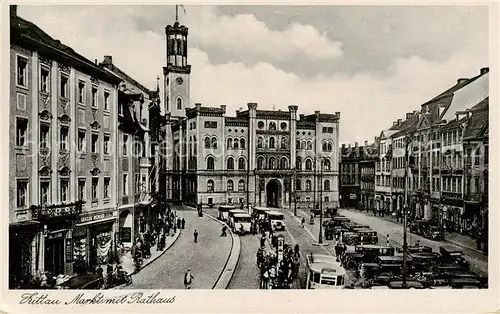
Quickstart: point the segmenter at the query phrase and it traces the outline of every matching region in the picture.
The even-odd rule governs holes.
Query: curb
[[[230,282],[234,274],[237,264],[238,264],[241,250],[241,244],[239,236],[233,233],[227,224],[217,219],[209,214],[203,213],[220,224],[227,226],[228,230],[231,235],[231,250],[222,270],[212,288],[213,289],[226,289]]]
[[[137,274],[140,270],[142,270],[151,263],[159,258],[168,251],[171,246],[176,242],[180,235],[182,229],[177,229],[180,230],[176,233],[175,237],[171,243],[159,254],[155,257],[151,259],[148,259],[148,261],[142,265],[142,266],[139,270],[139,271],[135,270],[133,270],[135,271],[129,275],[131,276]],[[111,290],[116,289],[127,286],[126,284],[121,284],[123,285],[116,286],[110,289],[106,289],[108,290]]]

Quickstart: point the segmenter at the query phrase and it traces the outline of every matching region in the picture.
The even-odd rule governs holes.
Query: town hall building
[[[163,68],[164,78],[165,127],[163,143],[160,148],[165,157],[161,169],[161,188],[167,201],[192,205],[215,206],[222,204],[233,204],[240,207],[259,206],[282,208],[294,205],[300,208],[339,207],[338,169],[339,165],[339,126],[340,112],[326,114],[319,111],[306,115],[298,113],[298,106],[290,105],[287,110],[258,110],[258,103],[247,103],[247,109],[236,111],[236,116],[228,116],[225,105],[211,107],[190,103],[190,80],[191,68],[187,59],[187,46],[188,28],[176,22],[165,29],[167,44],[167,66]]]

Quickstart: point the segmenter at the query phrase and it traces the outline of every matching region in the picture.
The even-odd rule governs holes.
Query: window
[[[26,100],[27,96],[26,95],[21,93],[17,93],[17,109],[22,110],[26,110]]]
[[[306,202],[310,202],[311,200],[311,199],[308,195],[306,198]]]
[[[283,149],[283,150],[287,148],[286,142],[286,138],[284,137],[282,137],[281,140],[281,149]]]
[[[280,169],[286,169],[288,168],[288,164],[287,159],[283,157],[282,159],[281,157],[280,164]]]
[[[227,170],[234,170],[234,159],[231,157],[230,156],[227,160]]]
[[[122,192],[124,196],[127,196],[129,194],[128,191],[129,190],[128,187],[129,183],[128,182],[128,174],[123,174],[123,180],[122,185],[123,183],[122,190],[123,188]]]
[[[40,184],[40,205],[46,205],[49,203],[50,197],[50,182],[48,181],[41,181]]]
[[[286,130],[287,126],[288,125],[284,122],[283,121],[280,125],[280,126],[282,130]]]
[[[40,127],[40,148],[49,148],[49,138],[50,126],[47,124],[41,124]]]
[[[60,182],[60,200],[61,202],[65,202],[68,201],[69,182],[67,179],[61,179]]]
[[[274,122],[270,122],[269,125],[269,130],[276,130],[276,123]]]
[[[257,142],[257,148],[263,148],[263,137],[261,136],[259,136]]]
[[[205,121],[205,125],[204,123],[205,128],[212,128],[216,129],[217,127],[217,121]]]
[[[329,196],[325,196],[324,198],[324,202],[329,202]]]
[[[104,193],[103,197],[105,198],[109,198],[110,196],[109,192],[110,190],[110,179],[109,177],[105,177],[104,180]]]
[[[110,139],[110,135],[105,134],[104,137],[103,150],[103,154],[105,155],[109,155],[110,151],[109,149]]]
[[[327,151],[332,151],[333,149],[333,147],[332,142],[328,142],[327,145]]]
[[[237,139],[234,139],[233,146],[234,149],[239,149],[239,139],[235,138]]]
[[[304,139],[301,143],[301,150],[305,150],[306,148],[306,142]]]
[[[307,150],[312,150],[312,141],[307,141]]]
[[[328,143],[324,142],[322,144],[322,149],[323,151],[327,151],[327,144]]]
[[[301,191],[302,187],[301,184],[301,180],[299,179],[298,178],[295,182],[296,186],[296,190],[299,191]]]
[[[108,91],[104,91],[104,110],[108,111],[110,107],[110,103],[109,105],[110,99],[110,93]]]
[[[85,188],[86,180],[83,178],[79,178],[78,181],[78,200],[84,201],[85,199],[85,195],[86,193]]]
[[[214,170],[214,164],[215,162],[214,157],[208,157],[207,160],[207,170]]]
[[[307,171],[311,171],[312,169],[312,161],[309,159],[307,159],[306,162],[306,169]]]
[[[323,162],[324,171],[330,171],[331,169],[331,163],[329,159],[325,159]]]
[[[68,77],[64,75],[61,75],[60,78],[60,96],[66,98],[68,98],[69,95],[68,90]]]
[[[269,148],[275,148],[275,141],[274,137],[270,137],[269,140]]]
[[[261,156],[257,158],[257,169],[263,169],[264,165],[264,158]]]
[[[306,180],[306,191],[311,191],[312,187],[311,189],[311,180]]]
[[[97,200],[98,196],[98,188],[99,178],[92,178],[92,200]]]
[[[300,140],[296,140],[296,149],[299,150],[300,148]]]
[[[238,191],[241,192],[245,191],[245,182],[242,178],[240,181],[239,179],[238,186]]]
[[[80,81],[79,83],[78,81],[78,102],[80,103],[84,103],[85,101],[85,83]],[[93,102],[92,105],[95,106],[96,106],[96,103]]]
[[[484,164],[487,165],[489,164],[489,147],[490,146],[486,145],[484,147]]]
[[[216,137],[212,137],[211,142],[212,149],[217,149],[217,139]]]
[[[29,120],[25,119],[18,118],[16,122],[16,145],[22,147],[26,146],[27,142],[27,137],[28,121]]]
[[[178,97],[176,101],[177,103],[177,109],[182,109],[182,100],[179,96],[179,99]]]
[[[98,153],[98,141],[99,135],[97,134],[92,134],[91,139],[91,152],[94,153]]]
[[[23,180],[24,181],[18,181],[17,184],[17,207],[23,207],[27,206],[27,194],[28,182]]]
[[[227,141],[227,148],[230,149],[232,148],[232,138],[228,138]]]
[[[324,189],[325,191],[329,191],[330,189],[330,182],[329,180],[325,180],[324,183]]]
[[[210,179],[207,182],[207,191],[210,192],[214,192],[214,181]]]
[[[268,169],[275,169],[276,167],[276,161],[274,157],[270,157],[272,158],[269,158],[268,167]]]
[[[60,129],[60,150],[69,150],[68,139],[69,128],[65,126],[62,126]]]
[[[242,157],[240,157],[238,161],[238,169],[241,170],[245,170],[245,159]]]
[[[258,127],[259,129],[263,129],[264,127],[264,122],[263,121],[259,121],[258,123]]]
[[[47,93],[49,92],[50,88],[50,73],[48,69],[43,67],[41,67],[40,72],[40,91]]]
[[[93,107],[97,108],[98,106],[98,100],[97,93],[98,91],[96,87],[92,87],[92,107]]]
[[[299,157],[297,157],[296,162],[296,170],[302,170],[302,159]]]
[[[227,183],[227,190],[228,192],[232,192],[234,189],[234,184],[232,180],[228,180]]]
[[[240,147],[241,149],[245,149],[246,147],[245,148],[246,144],[245,146],[246,143],[244,138],[243,138],[241,139],[240,140]]]
[[[128,135],[124,134],[123,137],[123,155],[126,156],[127,156],[128,152]]]
[[[28,63],[28,59],[24,58],[25,57],[18,56],[17,59],[17,85],[23,86],[26,87],[28,86],[27,69]]]
[[[79,152],[85,152],[86,135],[85,130],[78,130],[78,140],[77,147]]]

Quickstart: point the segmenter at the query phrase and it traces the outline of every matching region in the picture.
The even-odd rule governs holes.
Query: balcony
[[[76,202],[67,204],[51,205],[33,206],[31,207],[32,211],[32,216],[34,220],[48,220],[52,219],[65,218],[76,217],[82,213],[82,209],[84,202],[82,201],[78,201]]]

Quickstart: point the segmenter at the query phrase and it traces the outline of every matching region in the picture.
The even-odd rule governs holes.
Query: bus
[[[232,231],[235,233],[242,235],[246,233],[250,233],[251,221],[251,216],[245,213],[237,213],[233,215],[232,220]]]
[[[243,210],[239,209],[232,209],[228,211],[227,221],[226,219],[226,221],[229,226],[230,227],[232,228],[234,223],[233,218],[235,214],[245,214],[247,213]]]
[[[218,217],[216,217],[220,220],[226,221],[228,217],[228,213],[230,209],[231,210],[235,209],[235,207],[231,205],[220,205],[218,211]]]
[[[342,267],[340,262],[337,262],[335,257],[329,255],[311,254],[306,255],[306,265],[305,269],[307,273],[306,276],[306,289],[343,289],[345,285],[346,270]]]
[[[262,220],[266,218],[266,213],[273,210],[270,209],[265,207],[253,207],[253,211],[252,215],[254,215],[257,219],[261,219]]]
[[[268,217],[271,221],[271,223],[273,230],[277,231],[281,231],[285,230],[285,225],[283,221],[284,219],[284,214],[280,212],[271,210],[266,212],[266,217]]]

